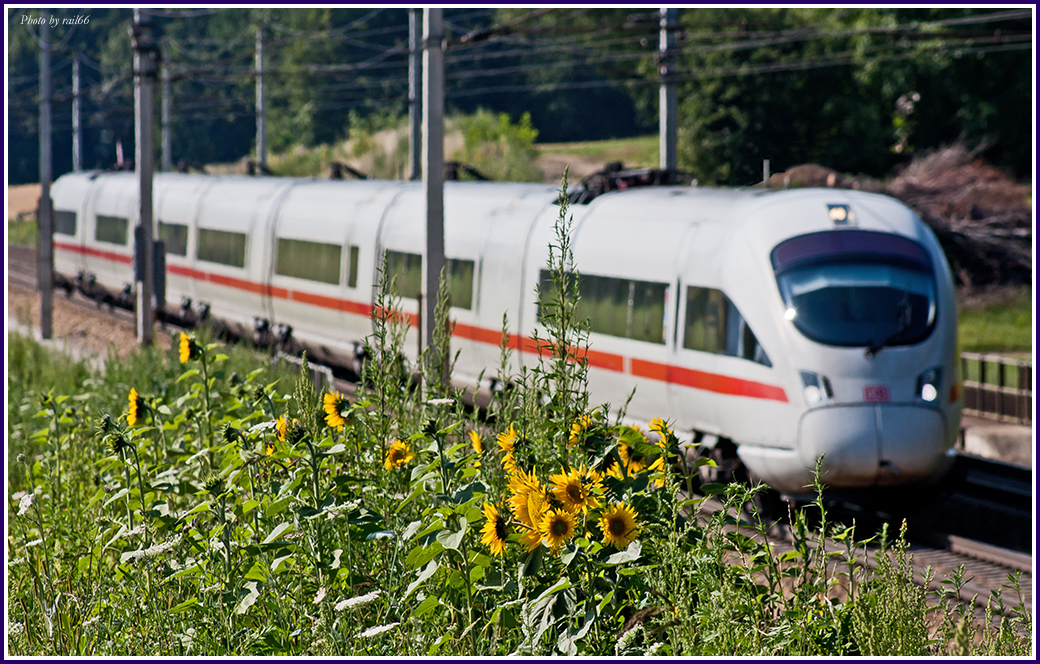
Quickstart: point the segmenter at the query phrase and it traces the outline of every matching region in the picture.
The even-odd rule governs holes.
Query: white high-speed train
[[[835,189],[729,190],[669,185],[610,192],[570,207],[574,220],[573,245],[584,314],[591,318],[589,386],[594,403],[622,404],[636,386],[627,414],[634,419],[668,418],[681,434],[735,453],[752,476],[789,495],[805,495],[816,456],[825,455],[823,481],[833,489],[926,484],[937,481],[953,463],[950,452],[958,433],[963,399],[956,353],[956,309],[950,270],[935,236],[909,208],[886,196]],[[349,363],[371,327],[372,301],[381,257],[400,284],[404,310],[417,314],[425,240],[424,199],[419,182],[345,181],[161,173],[154,180],[155,235],[165,241],[167,311],[189,318],[208,315],[246,336],[267,334],[306,347],[314,361]],[[537,184],[447,182],[444,195],[445,230],[458,376],[467,380],[498,364],[503,314],[507,312],[515,362],[534,362],[530,338],[540,326],[535,284],[542,283],[557,210],[557,186]],[[129,299],[138,182],[132,173],[73,173],[54,183],[56,283],[94,295]]]

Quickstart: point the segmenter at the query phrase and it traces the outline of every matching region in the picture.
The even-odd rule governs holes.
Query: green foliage
[[[1005,301],[975,309],[960,309],[958,317],[958,326],[959,340],[962,350],[974,352],[1003,352],[1028,351],[1033,348],[1033,336],[1032,291],[1027,288]]]
[[[8,220],[7,225],[7,240],[9,244],[16,245],[27,246],[35,248],[38,244],[39,236],[38,226],[34,217],[33,219],[18,221]]]
[[[521,114],[518,123],[514,124],[507,113],[495,113],[479,108],[473,115],[453,117],[450,123],[462,132],[464,142],[462,150],[454,154],[453,158],[476,168],[494,180],[505,181],[522,181],[541,182],[544,174],[533,164],[539,153],[533,146],[539,131],[532,126],[530,113]]]
[[[802,163],[821,163],[841,171],[881,176],[919,150],[966,138],[972,144],[988,142],[987,159],[1024,177],[1029,171],[1017,137],[1028,124],[1021,105],[1009,101],[1013,90],[1027,99],[1030,61],[1020,51],[963,53],[951,43],[959,43],[956,32],[938,24],[909,29],[919,22],[973,16],[989,10],[935,9],[799,9],[733,8],[679,12],[686,41],[679,59],[680,166],[694,174],[701,182],[741,186],[759,182],[763,159],[770,159],[774,172]],[[652,114],[656,109],[656,92],[645,88],[635,93],[641,108]],[[1026,24],[1012,22],[1000,24],[1001,30],[1022,31]],[[650,76],[654,64],[647,61],[640,70]]]
[[[540,144],[539,151],[543,154],[559,154],[567,156],[578,156],[605,162],[620,161],[627,167],[657,167],[659,163],[659,137],[655,134],[640,137],[566,143]]]
[[[927,654],[928,630],[925,620],[927,587],[928,578],[923,586],[915,584],[905,538],[905,526],[891,552],[887,549],[883,533],[881,550],[876,553],[877,575],[867,583],[860,586],[859,597],[852,609],[852,632],[860,651],[867,656],[919,656]]]

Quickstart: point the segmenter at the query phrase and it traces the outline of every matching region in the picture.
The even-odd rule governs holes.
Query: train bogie
[[[956,358],[956,312],[949,269],[934,235],[906,206],[885,196],[827,189],[778,191],[655,187],[606,194],[571,208],[573,264],[582,298],[577,313],[589,320],[589,385],[593,403],[624,404],[635,388],[627,415],[642,422],[665,416],[683,437],[734,449],[751,475],[790,495],[806,494],[817,457],[823,455],[823,482],[835,488],[854,488],[935,482],[946,471],[959,425],[961,400]],[[308,349],[314,359],[348,363],[372,326],[373,303],[382,270],[394,277],[402,309],[411,321],[404,351],[414,359],[419,347],[420,298],[425,292],[425,200],[419,183],[161,175],[155,176],[156,232],[167,247],[167,307],[209,314],[246,337]],[[532,338],[546,335],[540,300],[554,291],[547,264],[559,214],[556,189],[550,185],[452,182],[445,185],[445,253],[459,382],[472,386],[483,371],[487,381],[498,365],[506,315],[505,344],[512,350],[513,370],[539,360]],[[73,174],[54,183],[55,209],[78,215],[70,240],[56,234],[56,269],[118,291],[132,280],[129,234],[135,219],[136,181],[130,174]]]

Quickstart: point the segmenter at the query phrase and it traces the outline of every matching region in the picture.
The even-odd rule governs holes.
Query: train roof
[[[886,196],[853,190],[820,188],[772,189],[756,188],[724,188],[693,185],[638,186],[606,192],[583,204],[572,205],[572,212],[595,217],[602,214],[628,216],[643,223],[654,221],[647,211],[652,207],[654,217],[665,217],[707,223],[733,224],[745,219],[759,207],[788,204],[808,200],[827,199],[837,203],[844,201],[862,201],[866,198],[893,200]],[[283,190],[287,187],[334,198],[337,190],[349,190],[356,195],[396,189],[405,192],[421,188],[421,181],[381,180],[344,180],[275,176],[253,176],[241,174],[195,174],[156,172],[156,183],[187,186],[209,182],[257,192]],[[500,198],[503,202],[533,196],[546,195],[546,203],[554,202],[559,192],[558,185],[546,183],[489,182],[484,181],[446,181],[445,193],[465,195],[483,199]],[[60,191],[62,181],[133,180],[138,176],[133,172],[83,171],[63,175],[54,183]]]

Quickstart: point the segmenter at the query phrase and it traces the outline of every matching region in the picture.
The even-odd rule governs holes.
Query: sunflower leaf
[[[435,573],[439,567],[439,562],[436,560],[432,560],[418,573],[418,577],[407,587],[405,595],[403,599],[406,600],[416,588]]]
[[[463,516],[460,520],[460,528],[456,533],[448,530],[443,530],[438,534],[436,539],[445,549],[458,550],[464,536],[468,529],[468,522]]]
[[[569,567],[572,562],[575,558],[578,552],[579,548],[573,545],[566,546],[561,554],[561,560],[565,567]]]
[[[639,559],[641,552],[641,543],[637,540],[630,543],[627,548],[623,551],[618,552],[608,557],[604,564],[611,566],[633,561]]]

